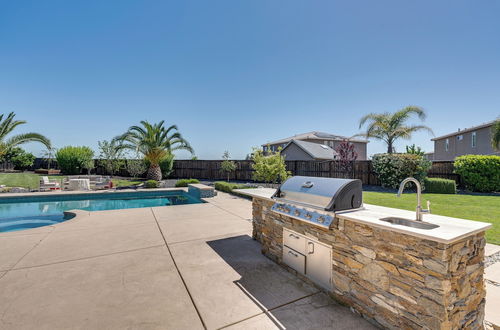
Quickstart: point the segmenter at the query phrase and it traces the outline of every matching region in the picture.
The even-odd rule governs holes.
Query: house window
[[[471,146],[474,148],[475,146],[476,148],[477,140],[476,132],[472,132]]]
[[[449,151],[449,139],[446,139],[445,142],[445,151]]]
[[[458,135],[457,138],[458,141],[462,141],[463,139],[463,135]]]

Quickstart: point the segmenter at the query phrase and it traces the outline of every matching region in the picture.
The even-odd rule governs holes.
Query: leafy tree
[[[126,167],[128,172],[133,178],[137,178],[142,176],[147,170],[148,168],[144,160],[138,156],[140,155],[136,155],[136,157],[131,159],[127,159],[126,163]]]
[[[234,172],[236,169],[236,164],[235,162],[230,160],[230,156],[228,151],[225,151],[222,158],[223,158],[223,162],[221,164],[221,169],[222,171],[227,173],[227,181],[229,182],[230,177],[230,173]]]
[[[339,164],[343,172],[349,177],[351,178],[354,167],[354,163],[358,156],[357,152],[355,150],[354,144],[346,139],[344,139],[337,147],[335,150],[338,155]]]
[[[185,140],[179,132],[177,126],[173,125],[167,128],[164,127],[164,120],[158,123],[152,124],[146,121],[141,121],[141,126],[131,126],[127,132],[117,138],[120,142],[120,148],[134,151],[143,155],[145,160],[150,164],[148,169],[147,178],[152,180],[161,181],[162,177],[162,172],[160,167],[160,163],[169,153],[171,154],[176,150],[187,150],[193,153],[193,150],[189,143]]]
[[[366,133],[358,134],[355,136],[362,136],[366,138],[372,138],[380,140],[387,144],[387,153],[394,153],[394,143],[399,139],[410,139],[413,133],[418,131],[425,130],[433,134],[432,130],[428,126],[422,125],[407,125],[407,121],[411,118],[412,115],[416,115],[420,120],[425,120],[426,114],[422,108],[415,106],[408,106],[393,113],[388,112],[379,114],[375,113],[371,113],[361,118],[359,128],[368,123]]]
[[[198,157],[195,155],[194,154],[191,158],[191,160],[198,160]]]
[[[413,154],[421,156],[424,156],[425,154],[425,153],[420,147],[416,147],[416,145],[414,144],[410,145],[411,146],[407,145],[406,148],[406,153],[409,154]]]
[[[125,164],[124,159],[124,154],[123,149],[119,148],[119,144],[117,140],[114,139],[110,141],[103,140],[98,142],[100,152],[99,157],[99,161],[100,165],[104,167],[107,173],[113,175],[121,169]]]
[[[57,149],[53,147],[49,147],[51,148],[48,148],[42,152],[42,156],[43,160],[47,163],[47,169],[50,169],[51,167],[52,162],[55,160],[55,154],[57,153]]]
[[[93,158],[94,154],[93,150],[88,147],[84,146],[68,146],[58,150],[56,154],[56,159],[60,168],[64,174],[72,175],[81,173],[84,168],[89,172],[94,166],[94,162]]]
[[[258,148],[254,148],[253,152],[252,157],[253,162],[252,167],[254,169],[253,178],[256,181],[261,181],[269,183],[278,183],[283,181],[287,179],[292,173],[286,170],[286,165],[284,157],[280,156],[281,148],[279,148],[276,152],[268,151],[265,155],[262,150]]]
[[[15,113],[11,112],[7,116],[4,120],[4,114],[0,114],[0,156],[3,156],[10,149],[28,142],[40,142],[48,148],[50,148],[51,144],[49,139],[42,135],[37,133],[27,133],[15,135],[11,136],[7,138],[7,135],[20,125],[25,124],[27,121],[19,120],[14,120]]]
[[[491,142],[492,146],[495,150],[500,151],[500,118],[499,120],[498,118],[492,127],[491,138]]]

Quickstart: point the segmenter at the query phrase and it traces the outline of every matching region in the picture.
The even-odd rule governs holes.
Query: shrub
[[[81,173],[83,169],[89,169],[93,168],[94,163],[93,159],[94,153],[90,148],[85,146],[75,147],[71,146],[67,146],[58,150],[56,154],[56,158],[58,165],[64,174],[72,175]]]
[[[450,194],[456,194],[456,182],[453,180],[438,178],[425,178],[424,180],[425,192],[427,193]]]
[[[427,172],[431,166],[431,162],[423,158],[422,156],[413,154],[398,154],[395,153],[391,154],[378,154],[373,156],[372,160],[373,168],[379,179],[383,187],[397,188],[404,179],[408,177],[414,177],[422,183],[427,174]]]
[[[152,188],[159,188],[159,182],[155,180],[147,180],[145,183],[145,188],[151,189]]]
[[[14,147],[9,150],[4,156],[4,160],[10,162],[14,165],[14,169],[19,170],[25,170],[32,166],[36,157],[32,154],[18,147]]]
[[[245,184],[238,184],[221,181],[217,182],[215,182],[215,189],[221,191],[225,192],[230,193],[235,189],[243,189],[252,188],[252,187]]]
[[[26,152],[23,149],[22,153],[19,154],[12,158],[11,161],[13,164],[15,169],[18,170],[25,170],[32,166],[35,160],[35,156],[32,153]]]
[[[467,188],[473,191],[484,192],[496,192],[500,191],[500,156],[472,155],[464,155],[456,158],[454,164],[454,172],[460,175]]]
[[[193,184],[200,183],[199,180],[195,179],[181,179],[176,182],[175,187],[186,187],[191,183]]]
[[[283,182],[291,175],[290,171],[287,171],[284,157],[280,155],[281,148],[276,152],[269,152],[266,156],[262,150],[255,148],[252,157],[253,162],[252,167],[254,169],[253,178],[256,181],[266,182],[273,183]]]

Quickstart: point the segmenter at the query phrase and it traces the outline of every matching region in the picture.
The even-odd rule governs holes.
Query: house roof
[[[348,137],[337,135],[321,132],[315,131],[299,134],[286,138],[266,143],[261,146],[278,144],[287,143],[293,140],[307,140],[305,139],[313,140],[317,139],[318,140],[324,140],[341,141],[347,139],[352,142],[357,142],[368,143],[368,141],[363,139],[352,139]]]
[[[433,138],[432,137],[431,141],[441,140],[440,139],[451,137],[469,132],[487,127],[491,126],[497,121],[493,120],[495,121],[488,122],[477,126],[472,127],[457,131],[453,133],[448,134],[441,136]]]
[[[318,159],[323,159],[327,160],[329,159],[333,159],[337,152],[332,148],[326,145],[310,142],[292,139],[283,149],[282,152],[283,152],[292,144],[296,145],[313,158]]]

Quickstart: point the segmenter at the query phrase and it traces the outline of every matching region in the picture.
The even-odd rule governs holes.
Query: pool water
[[[203,203],[203,201],[181,190],[177,191],[129,192],[96,193],[90,194],[47,195],[28,197],[0,198],[0,232],[14,231],[38,227],[55,224],[66,220],[72,216],[64,215],[64,211],[75,210],[74,209],[91,211],[125,209],[188,204]]]

